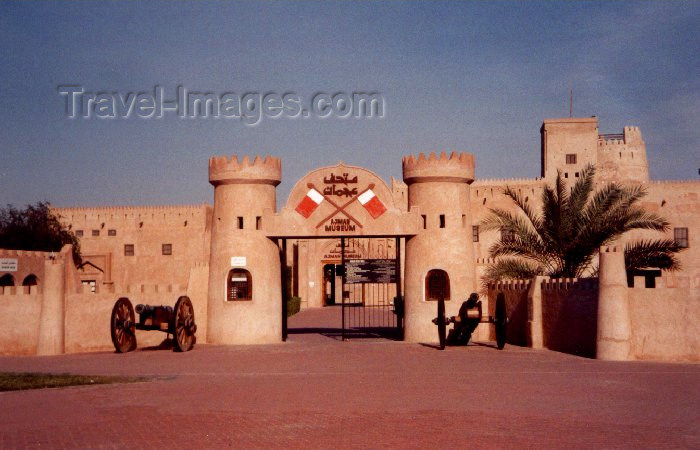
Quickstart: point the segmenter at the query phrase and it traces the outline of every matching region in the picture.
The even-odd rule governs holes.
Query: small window
[[[448,274],[444,270],[434,269],[429,271],[426,276],[425,289],[425,297],[426,301],[437,301],[441,299],[448,301],[450,300],[450,286]]]
[[[172,255],[172,244],[162,244],[162,255]]]
[[[684,248],[689,247],[688,230],[686,226],[681,228],[674,228],[674,241],[679,247]]]
[[[134,244],[125,244],[124,247],[124,256],[134,256],[135,252],[134,248]]]
[[[568,178],[568,172],[565,172],[564,174],[564,178]]]
[[[577,162],[577,155],[575,154],[566,154],[566,164],[576,164]]]
[[[575,178],[578,178],[579,176],[579,172],[575,172]]]
[[[250,272],[244,269],[230,269],[227,280],[227,301],[248,301],[252,300],[252,278]]]
[[[511,230],[501,230],[501,241],[504,242],[510,242],[514,240],[515,240],[515,231]]]
[[[93,237],[97,237],[100,236],[100,230],[92,230],[91,234]]]
[[[83,237],[84,233],[83,230],[76,230],[75,232],[75,236],[78,237]]]
[[[445,228],[445,216],[444,214],[440,214],[439,217],[440,228]]]
[[[33,274],[31,274],[26,277],[25,278],[22,283],[23,286],[35,286],[38,284],[38,280],[36,276]]]
[[[244,227],[244,221],[242,216],[238,216],[237,219],[238,230],[239,229],[243,229]]]
[[[89,288],[89,292],[94,293],[96,293],[96,280],[82,280],[81,283],[83,286],[87,286]]]
[[[423,229],[426,229],[427,227],[427,219],[426,215],[421,215],[423,223]]]
[[[256,230],[261,230],[262,226],[262,220],[261,216],[256,216]]]
[[[15,281],[14,277],[10,274],[6,274],[1,277],[0,278],[0,287],[6,287],[15,286]]]
[[[108,236],[116,236],[117,234],[115,229],[109,229],[108,232]]]
[[[463,214],[462,217],[462,227],[465,228],[467,227],[467,224],[466,215]]]
[[[479,242],[479,227],[478,225],[476,226],[472,226],[472,234],[473,242]]]

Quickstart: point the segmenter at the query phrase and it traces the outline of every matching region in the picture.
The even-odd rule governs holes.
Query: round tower
[[[403,158],[403,178],[408,187],[408,208],[419,208],[423,221],[423,229],[406,243],[405,282],[405,339],[410,342],[437,342],[438,338],[436,327],[431,321],[437,315],[437,297],[444,297],[447,315],[457,315],[459,307],[476,288],[475,267],[473,257],[472,226],[469,185],[474,181],[474,159],[472,154],[453,152],[449,157],[443,151],[438,158],[433,152],[427,159],[422,152],[417,158],[409,156]]]
[[[276,186],[281,182],[281,160],[268,156],[264,160],[258,156],[252,161],[246,156],[240,161],[234,155],[230,160],[226,157],[214,157],[209,160],[209,181],[214,187],[214,207],[212,223],[207,318],[207,342],[218,344],[249,344],[281,342],[281,280],[279,252],[277,246],[265,236],[262,230],[262,218],[264,210],[268,209],[274,212],[276,207]]]

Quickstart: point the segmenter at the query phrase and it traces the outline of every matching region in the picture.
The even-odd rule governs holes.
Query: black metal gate
[[[395,237],[395,250],[393,258],[375,259],[346,259],[346,237],[339,237],[341,246],[341,264],[327,264],[324,268],[324,276],[334,277],[340,275],[342,299],[333,298],[335,305],[339,303],[342,310],[342,339],[355,338],[377,337],[398,340],[403,340],[403,297],[401,287],[401,237]],[[282,271],[282,339],[287,340],[287,300],[290,296],[288,279],[286,259],[287,244],[284,238],[278,241]],[[325,274],[326,270],[335,272],[332,274]],[[326,305],[333,304],[326,299]]]
[[[374,259],[345,259],[345,238],[341,238],[342,272],[342,338],[363,337],[379,337],[399,340],[403,340],[403,305],[401,291],[400,238],[396,238],[394,258]]]

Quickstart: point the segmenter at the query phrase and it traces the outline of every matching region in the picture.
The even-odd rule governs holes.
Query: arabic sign
[[[358,194],[357,187],[349,188],[348,184],[357,184],[358,180],[357,176],[350,178],[347,172],[339,176],[334,175],[332,172],[329,177],[324,177],[323,182],[327,185],[323,190],[323,195],[331,196],[330,195],[349,198]]]
[[[245,256],[235,256],[231,257],[231,267],[245,267],[247,262]]]
[[[396,283],[396,263],[394,259],[357,259],[346,261],[346,284],[379,283]]]
[[[0,272],[16,272],[18,269],[18,259],[12,258],[0,258]]]

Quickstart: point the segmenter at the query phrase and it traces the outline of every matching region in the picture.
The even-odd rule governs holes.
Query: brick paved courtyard
[[[560,353],[508,346],[499,352],[488,343],[439,351],[428,346],[362,338],[342,343],[331,330],[335,325],[335,311],[306,311],[290,319],[291,333],[287,344],[231,347],[199,345],[190,353],[143,349],[122,356],[110,352],[49,357],[0,357],[1,371],[33,371],[146,376],[155,378],[148,382],[0,393],[0,446],[4,448],[51,447],[151,447],[201,448],[206,447],[414,448],[483,446],[492,447],[700,447],[700,364],[614,363],[584,359]]]

